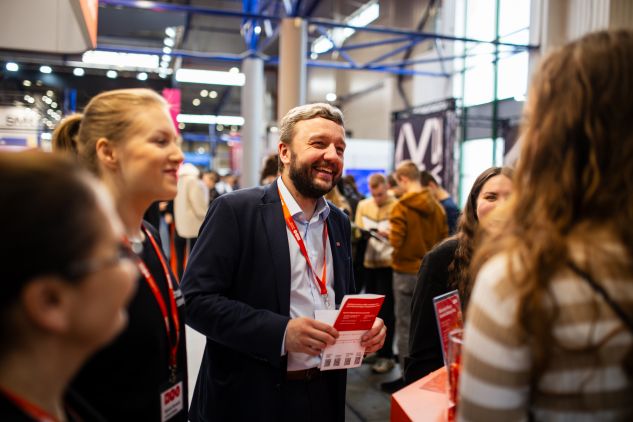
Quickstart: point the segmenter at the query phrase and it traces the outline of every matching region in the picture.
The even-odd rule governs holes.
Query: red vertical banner
[[[241,173],[242,160],[243,152],[243,146],[241,142],[241,138],[238,133],[232,132],[229,136],[229,140],[228,144],[229,148],[230,159],[231,173]]]
[[[162,95],[166,100],[169,104],[169,109],[176,132],[180,134],[178,126],[177,117],[181,110],[181,90],[176,88],[166,88],[162,90]]]

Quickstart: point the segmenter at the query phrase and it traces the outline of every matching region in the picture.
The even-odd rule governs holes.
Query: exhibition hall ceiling
[[[179,68],[214,70],[220,71],[239,70],[240,60],[248,50],[248,32],[257,30],[257,49],[263,57],[278,57],[277,19],[248,19],[237,15],[246,12],[252,15],[284,17],[289,13],[299,16],[345,22],[362,8],[374,3],[380,4],[380,18],[374,24],[410,30],[414,28],[429,1],[385,0],[276,0],[265,1],[245,0],[169,0],[158,2],[119,0],[101,0],[99,4],[97,50],[151,55],[157,60],[153,67],[117,66],[114,59],[94,65],[85,64],[85,55],[66,55],[10,50],[0,51],[4,60],[19,63],[22,80],[15,79],[16,89],[26,90],[25,79],[35,88],[37,81],[60,91],[69,86],[77,90],[77,108],[81,108],[91,96],[105,89],[134,86],[148,86],[158,90],[175,84],[182,90],[182,113],[240,115],[240,87],[222,85],[176,84],[173,72]],[[265,67],[266,91],[271,94],[266,105],[275,111],[277,86],[277,66],[268,63]],[[322,34],[310,26],[307,40],[312,45]],[[52,67],[52,74],[40,75],[40,65]],[[106,77],[106,71],[117,70],[116,79]],[[78,77],[76,67],[83,67],[83,74]],[[333,71],[326,75],[330,79],[336,78]],[[12,86],[4,84],[1,89],[11,90]],[[322,71],[318,78],[325,77]]]

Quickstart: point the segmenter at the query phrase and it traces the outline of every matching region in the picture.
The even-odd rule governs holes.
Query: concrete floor
[[[358,368],[348,370],[347,396],[346,399],[346,422],[385,422],[390,420],[390,395],[381,391],[380,387],[380,383],[397,379],[401,375],[398,364],[393,370],[386,374],[375,374],[371,371],[370,366],[365,364]]]
[[[380,383],[396,379],[401,375],[398,364],[390,373],[380,375],[372,373],[369,365],[362,365],[361,367],[348,370],[348,376],[346,406],[346,422],[385,422],[390,420],[390,396],[380,390]],[[190,399],[193,391],[204,348],[204,336],[187,327],[188,366],[189,372],[189,387]]]

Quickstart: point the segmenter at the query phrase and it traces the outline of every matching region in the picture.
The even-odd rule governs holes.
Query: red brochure
[[[454,329],[463,327],[463,319],[461,305],[458,291],[455,290],[436,297],[433,300],[438,328],[441,342],[443,356],[445,365],[447,361],[448,341],[448,334]]]
[[[365,331],[371,329],[376,318],[384,301],[384,295],[366,294],[350,295],[344,297],[342,304],[335,322],[333,326],[337,331],[357,331],[361,330]]]

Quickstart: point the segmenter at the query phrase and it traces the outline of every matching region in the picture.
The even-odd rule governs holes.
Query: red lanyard
[[[58,419],[42,409],[36,405],[20,397],[9,391],[4,388],[0,387],[0,392],[4,395],[27,415],[31,418],[38,422],[58,422]]]
[[[164,258],[157,243],[149,231],[143,226],[143,231],[150,241],[156,254],[160,261],[164,271],[167,282],[169,293],[170,308],[175,330],[175,339],[172,339],[172,331],[170,327],[167,306],[154,277],[150,272],[146,265],[142,260],[138,260],[138,266],[153,294],[158,304],[162,314],[169,343],[170,373],[170,382],[175,382],[177,362],[178,347],[180,338],[180,331],[178,310],[174,294],[174,289],[171,276]]]
[[[301,252],[304,257],[311,272],[314,276],[314,280],[321,293],[326,299],[327,304],[327,262],[326,264],[327,254],[326,245],[328,234],[326,221],[323,224],[323,248],[324,252],[323,269],[321,278],[318,277],[312,266],[303,240],[294,220],[291,215],[280,191],[279,194],[281,200],[282,208],[285,221],[299,247]]]

